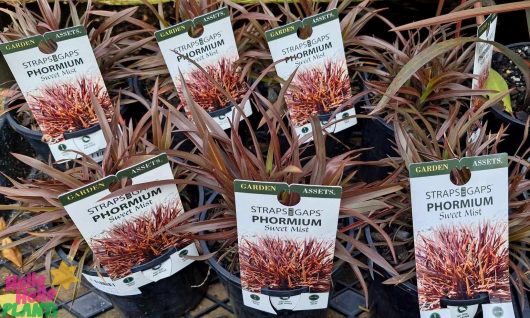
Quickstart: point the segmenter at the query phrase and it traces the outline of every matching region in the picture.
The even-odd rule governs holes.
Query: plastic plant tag
[[[488,78],[492,60],[493,46],[490,44],[482,42],[477,42],[476,45],[473,74],[479,77],[477,78],[473,78],[472,83],[472,89],[483,89]],[[492,13],[478,28],[477,38],[488,41],[494,41],[495,37],[497,22],[497,15]],[[481,104],[480,99],[472,97],[472,104],[474,109],[480,108]]]
[[[235,63],[239,57],[231,23],[230,14],[227,8],[217,10],[180,23],[155,33],[161,51],[177,90],[181,103],[189,115],[187,100],[184,94],[184,87],[183,78],[187,89],[193,100],[201,107],[206,110],[223,129],[231,128],[230,122],[237,110],[232,101],[211,82],[211,77],[222,86],[239,105],[248,90],[247,84],[241,80],[240,70]],[[247,117],[252,114],[252,108],[248,100],[243,107],[244,113]],[[194,65],[190,60],[201,66],[203,70]],[[196,32],[198,36],[190,36]]]
[[[411,190],[417,279],[420,311],[423,317],[444,317],[442,312],[449,310],[452,318],[474,318],[481,305],[486,317],[487,304],[497,305],[505,309],[512,308],[510,287],[508,239],[508,173],[507,154],[500,154],[415,164],[409,166]],[[512,313],[501,317],[514,317],[513,308]]]
[[[96,112],[92,104],[92,96],[103,109],[108,121],[113,116],[113,107],[84,27],[77,26],[70,28],[64,29],[9,42],[0,44],[0,50],[5,58],[43,134],[43,141],[47,142],[55,160],[69,160],[81,157],[76,151],[91,156],[97,161],[101,161],[106,147],[106,142],[103,133],[99,127]]]
[[[331,283],[331,277],[342,187],[333,186],[320,186],[279,183],[236,180],[234,184],[235,194],[239,250],[240,272],[244,305],[273,314],[285,310],[297,311],[327,308]],[[290,201],[278,200],[287,197]]]
[[[197,256],[198,253],[192,239],[163,234],[149,247],[151,255],[147,256],[141,253],[130,254],[130,246],[124,244],[124,239],[133,243],[135,251],[141,249],[140,245],[148,240],[154,242],[151,236],[172,220],[184,212],[177,188],[175,184],[166,184],[151,186],[113,197],[105,198],[111,194],[111,185],[125,179],[131,181],[133,185],[144,184],[155,181],[174,179],[166,154],[162,154],[118,172],[113,175],[61,195],[59,199],[92,250],[94,255],[105,270],[106,278],[96,275],[84,274],[95,287],[108,293],[119,295],[139,294],[139,287],[172,275],[193,262],[184,256]]]
[[[291,120],[294,124],[298,135],[311,134],[310,116],[317,115],[323,125],[336,120],[336,123],[325,128],[329,132],[339,132],[356,124],[355,111],[353,105],[341,106],[352,97],[351,90],[338,13],[336,9],[328,11],[267,31],[266,36],[272,56],[274,62],[281,61],[275,66],[277,74],[286,81],[296,72],[286,93],[285,97]],[[307,38],[303,35],[310,33]]]

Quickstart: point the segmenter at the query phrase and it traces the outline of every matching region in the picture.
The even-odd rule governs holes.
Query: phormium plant
[[[229,93],[233,100],[239,103],[247,91],[247,87],[245,83],[241,81],[240,73],[234,61],[228,58],[222,58],[216,64],[204,66],[204,70],[196,69],[184,76],[184,80],[188,90],[195,102],[209,112],[227,107],[232,101],[216,88],[216,86],[212,83],[211,78],[222,85],[223,88]],[[183,93],[182,80],[181,85],[177,88],[181,97]],[[186,101],[182,100],[182,105],[186,105]]]
[[[75,83],[65,83],[60,86],[54,85],[46,88],[31,96],[32,103],[30,107],[35,118],[41,122],[45,140],[62,140],[64,132],[69,132],[91,127],[99,122],[95,111],[92,106],[91,98],[95,97],[105,113],[107,119],[110,120],[113,114],[113,107],[109,95],[101,81],[97,79],[81,78]]]
[[[167,233],[162,233],[156,236],[157,231],[183,213],[183,208],[180,201],[173,201],[155,206],[151,209],[152,212],[132,220],[122,223],[108,230],[101,236],[91,242],[93,252],[99,262],[105,269],[109,276],[114,279],[123,277],[131,273],[131,269],[136,265],[142,264],[159,256],[169,249],[174,247],[178,249],[190,244],[192,240],[188,234],[174,235]]]
[[[425,297],[420,297],[420,307],[424,310],[433,310],[442,297],[461,300],[474,298],[480,292],[496,291],[489,296],[500,302],[510,301],[510,286],[508,248],[508,241],[503,238],[507,224],[484,223],[479,225],[469,226],[444,226],[434,229],[432,235],[421,235],[417,238],[416,255],[416,271],[418,278],[422,278],[422,284],[418,286],[419,294]]]
[[[330,277],[333,267],[333,241],[323,241],[318,239],[294,240],[285,240],[275,237],[263,237],[256,239],[248,237],[243,239],[240,248],[240,265],[242,280],[242,285],[245,289],[260,293],[262,288],[267,288],[275,290],[287,290],[305,287],[309,288],[309,292],[327,292],[330,288]]]
[[[338,108],[352,97],[350,86],[350,82],[345,65],[331,61],[327,61],[324,68],[318,67],[310,69],[305,69],[297,72],[292,82],[290,87],[285,94],[286,102],[291,108],[291,120],[297,125],[302,125],[307,124],[311,115],[320,115],[328,113]]]

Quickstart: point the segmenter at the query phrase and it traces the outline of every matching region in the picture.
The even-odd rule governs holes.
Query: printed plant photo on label
[[[205,66],[203,70],[196,68],[191,69],[185,74],[183,74],[184,81],[189,92],[195,102],[209,113],[224,109],[232,105],[229,98],[219,90],[211,79],[213,79],[223,87],[237,103],[240,103],[243,97],[247,92],[248,88],[246,84],[241,81],[241,75],[240,71],[235,64],[237,57],[223,57],[217,61]],[[182,105],[186,108],[187,105],[182,81],[176,79],[178,93],[181,98]]]
[[[158,235],[154,234],[184,212],[181,200],[173,200],[153,206],[150,211],[136,218],[127,220],[113,226],[101,235],[92,239],[91,246],[94,254],[106,271],[109,276],[113,279],[123,278],[131,273],[131,269],[136,265],[145,263],[161,255],[168,250],[174,247],[179,249],[188,245],[192,242],[191,238],[186,235],[175,235],[163,232]]]
[[[64,132],[72,132],[88,128],[97,124],[98,120],[95,110],[92,104],[91,96],[94,96],[103,109],[108,120],[112,119],[113,111],[113,106],[102,78],[98,75],[93,76],[87,75],[76,80],[62,83],[56,82],[50,85],[44,86],[32,92],[28,93],[28,104],[42,131],[46,142],[56,143],[64,140]]]
[[[309,292],[328,292],[330,288],[330,278],[333,268],[334,240],[325,240],[313,238],[299,239],[284,239],[272,236],[258,237],[244,236],[239,247],[240,259],[241,279],[243,288],[252,292],[260,293],[265,288],[271,290],[291,290],[303,288],[307,288]]]
[[[484,222],[484,223],[441,226],[436,226],[430,231],[418,235],[416,239],[416,271],[418,279],[418,287],[420,298],[420,310],[425,311],[439,308],[441,299],[445,297],[460,300],[473,299],[480,293],[489,293],[490,299],[494,299],[498,302],[511,302],[508,248],[508,241],[503,237],[508,225],[507,223]]]
[[[324,63],[324,67],[319,66],[309,67],[297,72],[292,82],[285,95],[286,101],[290,108],[291,116],[291,120],[298,126],[302,126],[308,124],[312,115],[319,115],[321,120],[327,121],[331,113],[352,97],[347,67],[345,61],[338,61],[331,59]]]
[[[180,102],[179,107],[183,107],[188,116],[191,115],[184,87],[188,90],[189,96],[202,108],[224,129],[231,129],[231,121],[237,110],[233,102],[240,104],[248,90],[239,62],[239,53],[233,30],[230,10],[226,6],[218,9],[184,21],[156,32],[155,35],[161,52],[177,91]],[[240,106],[246,116],[250,116],[253,111],[249,100]]]

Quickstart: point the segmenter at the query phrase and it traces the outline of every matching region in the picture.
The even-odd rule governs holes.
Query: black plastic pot
[[[206,278],[207,268],[205,264],[201,262],[194,262],[178,272],[171,276],[158,281],[143,286],[139,288],[142,293],[140,295],[120,296],[109,294],[96,289],[96,291],[103,294],[111,301],[113,305],[123,313],[125,317],[144,318],[169,318],[180,317],[194,308],[200,303],[207,289],[207,284],[203,284]],[[135,266],[132,271],[135,272],[153,268],[168,259],[175,250],[173,249],[149,262],[142,265]],[[62,260],[70,264],[76,265],[78,263],[69,261],[66,254],[62,249],[58,248],[57,251]],[[84,265],[83,273],[93,276],[99,275],[96,271]],[[106,277],[104,271],[101,275]]]
[[[443,308],[459,306],[468,306],[486,304],[490,302],[488,293],[480,293],[474,297],[470,299],[453,299],[446,297],[440,299],[440,306]],[[478,313],[482,312],[480,308]]]
[[[518,119],[511,114],[505,111],[501,104],[491,108],[489,113],[485,117],[488,122],[489,129],[493,132],[497,132],[501,125],[508,126],[506,132],[509,135],[501,141],[498,148],[499,152],[506,152],[510,155],[515,155],[517,150],[523,139],[525,126],[525,122]],[[521,46],[530,46],[530,42],[523,42],[507,45],[507,47],[513,50]],[[530,146],[530,139],[527,139],[521,147],[519,155],[522,155]],[[496,53],[492,56],[494,60],[502,57],[501,53]],[[529,84],[527,82],[527,90]]]
[[[40,159],[47,160],[51,154],[48,144],[42,141],[43,136],[42,132],[32,130],[22,125],[20,125],[14,117],[15,110],[12,111],[5,114],[5,115],[9,124],[12,128],[15,131],[24,137],[34,150],[36,154]]]
[[[395,133],[393,127],[389,124],[381,117],[376,116],[372,118],[362,120],[362,148],[371,148],[370,150],[363,152],[362,159],[364,161],[377,161],[389,157],[399,156],[393,147],[395,143]],[[388,167],[368,166],[361,166],[359,170],[359,177],[366,182],[372,182],[383,179],[390,173],[392,172],[392,168]]]
[[[225,115],[233,109],[232,103],[228,103],[224,108],[209,112],[207,113],[212,117],[219,117]]]

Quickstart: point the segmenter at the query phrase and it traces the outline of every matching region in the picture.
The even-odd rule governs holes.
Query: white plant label
[[[241,281],[244,305],[273,314],[286,310],[295,311],[320,309],[327,308],[331,283],[331,276],[342,189],[336,186],[319,186],[279,183],[236,180],[234,184],[236,207]],[[300,199],[295,205],[285,205],[278,200],[278,195],[298,192]]]
[[[473,318],[481,305],[485,317],[514,318],[510,288],[508,237],[508,159],[505,153],[492,155],[413,164],[409,167],[411,190],[417,279],[420,311],[424,317]],[[487,309],[498,314],[502,311],[502,316],[487,315]]]
[[[477,78],[473,78],[472,83],[472,89],[483,89],[487,79],[488,79],[489,73],[491,67],[493,51],[493,45],[477,41],[476,45],[473,74],[479,77]],[[497,14],[492,14],[478,27],[477,38],[488,41],[494,41],[496,32],[497,20]],[[474,109],[480,107],[480,101],[476,98],[472,98],[472,104]]]
[[[16,80],[43,134],[43,141],[47,142],[55,161],[75,159],[81,157],[75,151],[91,156],[97,161],[102,161],[102,152],[106,147],[106,141],[98,123],[98,118],[92,104],[91,95],[95,98],[103,109],[108,120],[112,117],[113,107],[87,35],[86,29],[82,26],[77,26],[0,44],[0,49]],[[56,46],[55,52],[53,42]]]
[[[285,96],[290,118],[294,124],[298,134],[301,136],[312,133],[310,118],[314,115],[318,116],[322,125],[334,122],[325,129],[329,132],[339,132],[356,124],[355,111],[353,105],[344,105],[352,96],[339,18],[337,10],[333,9],[265,32],[274,63],[282,60],[276,67],[276,72],[283,80],[287,80],[295,73]],[[297,34],[301,32],[304,37],[304,31],[311,34],[306,38],[302,38]]]
[[[138,271],[134,268],[116,269],[114,263],[104,263],[103,258],[117,257],[118,252],[109,249],[117,239],[116,233],[125,232],[131,235],[153,233],[160,229],[165,224],[164,220],[171,220],[184,212],[176,184],[165,184],[154,186],[109,198],[104,198],[111,194],[110,186],[124,179],[131,180],[133,185],[149,183],[148,182],[173,179],[173,174],[166,154],[162,154],[123,170],[117,173],[77,189],[61,195],[59,199],[108,275],[107,279],[103,279],[98,276],[85,275],[90,282],[97,288],[109,293],[120,295],[138,294],[140,286],[172,275],[193,262],[185,257],[186,255],[197,256],[198,253],[192,241],[187,241],[177,250],[176,246],[153,257],[157,257],[167,253],[171,254],[163,263],[152,265],[157,270],[149,269]],[[135,264],[140,266],[145,264]]]
[[[225,8],[220,9],[156,32],[155,35],[165,61],[178,92],[181,103],[189,115],[187,103],[184,93],[186,89],[194,101],[201,107],[206,110],[223,129],[230,129],[234,114],[238,111],[231,99],[220,91],[210,79],[215,79],[239,105],[248,90],[247,84],[240,80],[240,71],[236,64],[239,58],[237,47],[232,28],[229,9]],[[249,100],[241,107],[247,117],[253,113]],[[202,34],[195,37],[190,36],[190,30],[198,29],[203,28]],[[193,64],[190,60],[194,61],[204,69],[202,70]]]

